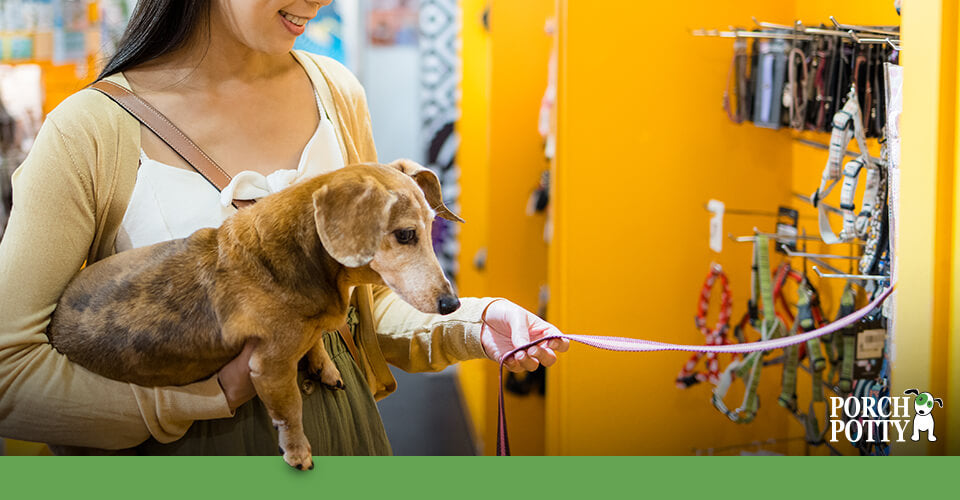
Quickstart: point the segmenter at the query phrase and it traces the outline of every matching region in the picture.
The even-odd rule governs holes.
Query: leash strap
[[[745,105],[745,93],[746,79],[745,75],[746,69],[746,51],[747,43],[745,39],[737,37],[734,42],[734,53],[728,73],[726,85],[723,95],[723,107],[731,121],[738,124],[743,122],[746,114]],[[734,106],[731,102],[731,95],[736,104]]]
[[[818,314],[818,300],[816,292],[806,279],[801,278],[798,286],[797,317],[790,334],[809,332],[822,325],[821,314]],[[785,349],[782,379],[782,391],[778,401],[780,405],[793,411],[797,411],[797,396],[796,391],[797,371],[801,357],[799,344]],[[813,379],[812,396],[813,401],[823,402],[822,381],[822,371],[826,368],[826,361],[823,355],[819,340],[814,338],[805,342],[806,354],[809,359]]]
[[[817,100],[819,104],[814,125],[814,130],[821,130],[824,126],[831,112],[830,108],[832,97],[828,90],[828,82],[832,68],[833,55],[835,51],[835,45],[833,37],[826,37],[820,42],[821,46],[817,52],[818,70],[815,77],[815,82],[817,93]]]
[[[125,110],[153,132],[220,192],[231,182],[231,176],[225,172],[222,168],[166,117],[155,108],[133,92],[113,82],[105,80],[100,80],[90,85],[91,88],[104,94]],[[252,204],[253,200],[234,200],[233,204],[237,209]]]
[[[783,407],[795,411],[797,407],[797,395],[796,391],[797,379],[797,371],[800,359],[799,353],[800,345],[793,345],[784,349],[784,358],[782,374],[782,388],[780,396],[778,398],[778,404]],[[804,309],[809,307],[809,297],[805,294],[801,280],[797,292],[798,300],[797,304],[798,312],[796,320],[789,331],[789,335],[793,336],[800,332],[802,327],[802,319],[804,315]]]
[[[856,329],[853,325],[839,330],[842,340],[842,347],[840,375],[838,387],[842,393],[849,394],[853,388],[853,371],[855,356]],[[848,283],[842,292],[840,305],[838,309],[838,317],[846,317],[855,307],[855,297],[852,284]]]
[[[798,304],[798,314],[797,319],[799,326],[799,331],[804,332],[811,331],[818,327],[823,326],[822,322],[817,313],[818,309],[817,298],[816,292],[808,281],[804,280],[800,285],[798,292],[802,298]],[[807,340],[807,351],[810,358],[811,368],[816,371],[823,371],[826,367],[826,361],[819,341],[815,339]]]
[[[783,293],[783,289],[788,279],[796,283],[798,286],[805,281],[803,275],[791,267],[789,263],[785,262],[777,268],[774,278],[774,289],[773,291],[774,299],[781,304],[782,310],[782,314],[777,312],[785,326],[792,325],[795,319],[789,307],[789,305]]]
[[[788,82],[789,91],[784,91],[784,96],[789,113],[789,118],[790,126],[797,130],[803,130],[806,116],[806,109],[809,96],[807,92],[808,70],[805,54],[799,48],[792,48],[789,53],[788,60]],[[797,81],[797,64],[795,61],[795,57],[799,58],[799,64],[802,70],[802,81]]]
[[[697,306],[697,313],[695,319],[696,326],[705,337],[707,345],[723,345],[728,344],[726,334],[729,329],[729,324],[732,313],[732,296],[727,276],[719,265],[714,265],[708,274],[702,287]],[[716,384],[719,379],[719,361],[716,353],[706,353],[706,371],[698,372],[694,369],[705,353],[693,353],[689,360],[685,363],[676,379],[677,387],[683,389],[704,381]],[[721,286],[720,305],[716,326],[712,329],[707,328],[706,317],[709,309],[711,290],[718,280]]]
[[[881,305],[894,289],[895,283],[880,293],[865,307],[839,319],[827,326],[796,335],[742,344],[714,345],[682,345],[631,338],[566,334],[546,336],[507,352],[500,360],[500,377],[498,439],[498,455],[503,456],[510,455],[503,392],[503,362],[516,352],[555,338],[563,338],[596,348],[614,351],[631,352],[676,351],[728,353],[741,354],[759,353],[775,349],[781,349],[832,333],[853,325]]]

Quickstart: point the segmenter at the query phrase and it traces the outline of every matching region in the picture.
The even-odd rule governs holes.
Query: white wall
[[[364,49],[362,59],[361,81],[366,91],[379,159],[383,162],[388,162],[398,158],[409,158],[422,164],[425,159],[419,142],[420,134],[419,73],[420,62],[418,49],[414,47],[374,47],[367,45]]]

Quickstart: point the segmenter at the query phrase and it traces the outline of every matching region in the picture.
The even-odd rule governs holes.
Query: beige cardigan
[[[64,445],[114,449],[133,447],[151,436],[164,443],[181,438],[194,420],[230,417],[231,413],[216,377],[185,386],[148,388],[106,379],[70,362],[50,346],[45,331],[60,295],[85,262],[95,262],[114,253],[114,241],[136,182],[140,145],[140,123],[97,90],[84,89],[69,97],[49,114],[28,157],[14,174],[14,209],[0,247],[0,436]],[[378,400],[395,390],[396,383],[387,366],[388,362],[408,371],[434,371],[461,360],[486,357],[479,340],[480,315],[491,299],[463,299],[460,310],[448,316],[425,314],[412,308],[385,287],[358,286],[354,296],[360,316],[360,364],[372,392]],[[354,76],[343,66],[328,58],[297,53],[334,122],[346,164],[377,160],[364,91]],[[128,88],[121,74],[109,78]]]

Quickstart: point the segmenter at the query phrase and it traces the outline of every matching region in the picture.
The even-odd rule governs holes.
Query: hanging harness
[[[867,224],[877,202],[880,187],[881,171],[869,156],[855,84],[851,86],[845,106],[834,116],[828,159],[823,171],[820,186],[810,198],[819,211],[819,227],[822,238],[826,244],[846,243],[856,237],[866,238]],[[820,202],[830,193],[835,185],[842,180],[840,208],[843,214],[843,228],[838,236],[834,233],[829,221],[827,208]],[[855,214],[855,205],[853,201],[860,173],[865,166],[867,170],[866,184],[860,212]],[[846,154],[846,148],[850,141],[855,138],[861,151],[859,157],[849,162],[841,169],[841,164]]]
[[[720,265],[713,265],[703,284],[697,306],[697,313],[695,319],[696,326],[706,338],[706,345],[726,345],[730,319],[732,312],[732,297],[728,279]],[[716,353],[705,353],[697,352],[692,355],[682,368],[676,379],[677,388],[687,388],[700,382],[708,381],[713,384],[719,383],[719,361]],[[714,285],[719,281],[721,287],[720,306],[716,325],[713,329],[707,328],[706,319],[709,308],[711,292]],[[699,360],[706,355],[706,371],[696,372],[695,368]]]

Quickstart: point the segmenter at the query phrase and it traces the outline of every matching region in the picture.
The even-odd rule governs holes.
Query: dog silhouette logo
[[[937,440],[934,434],[934,420],[932,414],[935,402],[942,408],[943,404],[942,399],[933,397],[931,393],[925,392],[921,393],[916,389],[909,389],[903,392],[907,394],[915,395],[914,403],[915,415],[913,421],[913,431],[911,441],[920,441],[920,432],[926,432],[928,441],[932,442]]]

